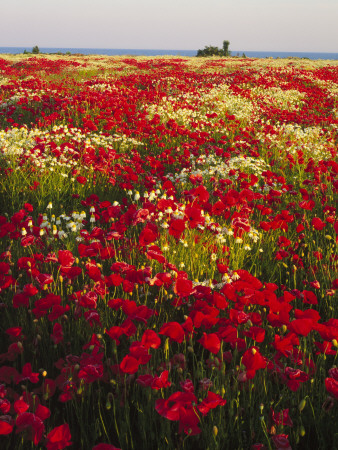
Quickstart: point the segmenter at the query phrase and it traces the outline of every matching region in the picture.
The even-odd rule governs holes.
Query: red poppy
[[[34,307],[32,311],[37,319],[38,318],[45,316],[48,312],[48,310],[54,306],[56,306],[60,305],[61,301],[61,297],[57,295],[50,293],[44,297],[35,301]]]
[[[238,331],[237,328],[231,325],[227,325],[224,327],[220,327],[218,331],[218,336],[224,341],[230,343],[235,343],[237,340],[238,335]]]
[[[0,398],[0,411],[2,414],[6,414],[10,411],[11,407],[11,402],[10,404],[9,400]]]
[[[18,293],[13,296],[13,306],[14,308],[18,308],[21,306],[27,307],[28,309],[29,303],[29,297],[27,294],[23,293]]]
[[[219,337],[214,333],[208,335],[204,332],[202,338],[197,342],[200,342],[203,347],[209,351],[214,354],[216,354],[219,352],[221,344]]]
[[[121,371],[124,373],[132,374],[137,372],[140,364],[138,360],[134,357],[132,356],[126,355],[121,362],[119,368],[120,366]]]
[[[182,343],[184,339],[185,333],[184,335],[184,330],[181,325],[177,322],[170,322],[163,324],[163,325],[158,333],[169,337],[173,340],[179,343]]]
[[[82,367],[81,368],[78,373],[78,378],[84,380],[85,384],[89,384],[101,379],[103,375],[103,365],[100,363],[96,364],[87,364]]]
[[[300,319],[297,319],[292,321],[288,326],[289,329],[296,334],[304,336],[306,336],[310,333],[313,328],[313,320],[311,319],[304,318]]]
[[[61,450],[71,445],[72,445],[71,439],[71,435],[69,425],[66,423],[55,428],[47,434],[47,439],[46,446],[47,450]]]
[[[134,283],[126,279],[122,282],[123,291],[127,293],[132,293],[134,288]]]
[[[170,223],[169,229],[168,231],[170,235],[175,237],[176,239],[180,239],[185,229],[185,221],[182,219],[172,219]]]
[[[154,348],[154,349],[158,348],[161,344],[161,339],[160,339],[155,331],[149,329],[144,332],[141,340],[141,344],[146,348]]]
[[[277,413],[272,409],[271,410],[272,415],[272,419],[276,425],[286,425],[292,427],[293,425],[293,423],[289,415],[289,408]]]
[[[22,371],[22,375],[19,374],[16,376],[15,383],[18,384],[23,381],[26,380],[28,380],[33,383],[38,383],[39,379],[39,373],[33,373],[32,370],[31,363],[26,363],[23,367]]]
[[[193,393],[194,393],[194,386],[191,380],[190,379],[186,379],[186,380],[180,382],[180,386],[181,386],[184,392]]]
[[[87,178],[83,176],[77,176],[77,179],[76,177],[77,182],[83,185],[86,184],[87,180]]]
[[[45,285],[46,285],[50,284],[54,282],[53,277],[53,276],[49,274],[45,274],[41,273],[40,274],[36,276],[36,279],[39,283],[41,288],[43,289]]]
[[[60,323],[55,323],[53,329],[53,333],[51,334],[51,338],[55,345],[63,341],[63,336],[64,338],[62,327]]]
[[[148,224],[142,231],[139,238],[139,244],[142,246],[146,246],[156,241],[157,237],[157,232],[152,228]]]
[[[241,217],[236,217],[232,220],[232,224],[234,228],[234,236],[242,236],[243,232],[249,232],[251,227],[250,226],[248,219]]]
[[[207,397],[199,404],[197,408],[202,415],[206,415],[211,409],[215,409],[218,406],[223,406],[226,404],[226,400],[224,399],[218,394],[208,391]]]
[[[198,198],[198,203],[203,205],[205,203],[209,200],[209,193],[205,186],[201,185],[200,184],[197,188],[193,189],[193,195]]]
[[[285,370],[284,374],[286,375],[286,383],[290,390],[294,392],[298,390],[301,382],[305,382],[309,380],[309,375],[299,369],[294,369],[290,367],[286,367]]]
[[[301,208],[306,210],[310,210],[310,211],[314,208],[315,204],[316,203],[312,200],[307,200],[309,201],[303,201],[299,202],[300,209]]]
[[[312,226],[317,230],[322,230],[326,225],[320,218],[314,217],[311,222]]]
[[[14,403],[14,410],[17,414],[21,414],[25,412],[29,409],[29,405],[30,404],[26,403],[22,398],[17,400]]]
[[[212,210],[212,215],[217,216],[221,215],[225,209],[226,207],[224,203],[220,200],[213,205]]]
[[[10,434],[13,430],[13,425],[10,423],[11,421],[8,415],[8,422],[7,420],[3,420],[3,416],[1,416],[0,419],[0,435],[6,435]],[[7,416],[6,417],[7,419]]]
[[[215,291],[213,293],[213,302],[216,308],[223,310],[224,309],[228,307],[228,303],[224,295],[221,294]]]
[[[265,338],[265,331],[263,328],[254,326],[251,326],[248,331],[244,331],[244,335],[248,337],[250,337],[255,341],[259,343],[263,342]]]
[[[180,407],[179,430],[180,434],[183,430],[189,436],[200,434],[201,430],[198,425],[200,420],[195,407],[191,405],[187,405],[187,407]]]
[[[87,263],[85,267],[86,267],[86,275],[90,276],[88,277],[95,281],[100,281],[102,278],[102,274],[99,268],[94,261],[89,263]]]
[[[136,381],[140,386],[145,387],[150,387],[154,378],[153,376],[149,374],[144,374],[146,375],[139,375]]]
[[[135,214],[132,222],[133,226],[137,225],[139,223],[143,223],[148,219],[150,218],[148,209],[139,209]]]
[[[244,354],[242,358],[242,363],[245,365],[246,369],[246,376],[249,380],[250,379],[254,377],[257,370],[265,368],[267,364],[265,359],[260,353],[257,347],[250,347]]]
[[[37,416],[42,420],[45,420],[51,416],[51,412],[50,409],[40,404],[39,403],[36,409],[35,414]]]
[[[275,435],[271,437],[272,440],[277,450],[292,450],[291,446],[288,439],[288,435],[282,434],[278,434],[280,435]]]
[[[160,399],[156,400],[155,407],[156,411],[162,416],[172,421],[180,421],[180,431],[185,431],[188,435],[190,427],[193,434],[197,434],[201,431],[198,427],[199,417],[196,410],[193,405],[199,403],[196,397],[193,393],[183,392],[176,392],[167,399]]]
[[[97,299],[98,297],[96,293],[92,291],[89,291],[89,292],[81,296],[79,301],[79,305],[85,308],[95,309],[97,305]]]
[[[116,344],[119,345],[120,343],[119,339],[122,334],[124,334],[124,329],[119,326],[112,326],[110,329],[105,331],[109,336],[111,339],[115,340]]]
[[[169,373],[168,370],[166,370],[162,372],[159,377],[154,377],[151,383],[151,388],[155,390],[158,390],[172,386],[170,381],[168,381],[168,377]]]
[[[129,355],[135,357],[138,361],[139,364],[146,364],[150,361],[151,357],[151,353],[150,355],[147,349],[138,341],[134,341],[131,345],[129,349]]]
[[[327,391],[337,400],[338,400],[338,380],[333,378],[326,378],[325,381],[325,386]]]
[[[289,355],[292,351],[294,347],[295,346],[299,345],[299,340],[295,333],[290,333],[283,338],[277,334],[275,335],[274,339],[274,343],[272,344],[275,348],[275,349],[281,353],[285,356],[288,357]]]
[[[23,288],[23,292],[25,295],[32,296],[36,295],[39,291],[38,290],[34,285],[30,284],[26,284]]]
[[[272,228],[271,227],[270,223],[265,221],[261,221],[260,224],[260,229],[261,227],[264,231],[268,231]]]
[[[62,267],[71,267],[73,264],[75,260],[75,258],[70,250],[59,250],[58,255],[58,261]]]
[[[199,208],[192,206],[185,208],[185,215],[188,220],[190,227],[191,228],[195,228],[199,225],[204,225],[205,221],[205,217],[201,215],[201,211]]]
[[[32,413],[24,412],[17,417],[16,422],[16,434],[23,432],[25,432],[26,439],[33,441],[34,445],[38,445],[41,439],[45,429],[43,422],[39,417]]]
[[[166,260],[161,250],[158,246],[154,245],[150,247],[149,247],[146,255],[148,259],[151,259],[156,260],[160,263],[164,263]]]
[[[302,299],[303,297],[303,303],[306,304],[311,304],[315,305],[319,303],[318,302],[316,295],[311,291],[305,290],[300,293]]]
[[[134,336],[136,333],[137,329],[135,325],[130,318],[128,318],[121,324],[121,328],[124,330],[124,334],[128,337]]]
[[[191,295],[193,287],[192,281],[185,278],[181,276],[178,276],[176,282],[174,286],[174,292],[181,297],[186,297],[190,295]]]

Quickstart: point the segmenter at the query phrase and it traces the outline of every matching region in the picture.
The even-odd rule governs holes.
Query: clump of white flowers
[[[231,175],[232,179],[236,180],[239,177],[236,171],[240,170],[242,172],[251,173],[259,177],[261,177],[263,171],[268,170],[270,166],[262,159],[242,155],[233,157],[225,161],[224,158],[211,154],[207,155],[202,155],[197,158],[191,155],[191,169],[183,168],[178,174],[172,175],[168,174],[168,178],[174,183],[186,183],[188,180],[190,175],[199,175],[203,177],[204,184],[206,183],[213,177],[225,178],[230,177],[230,171],[235,171],[235,175]]]

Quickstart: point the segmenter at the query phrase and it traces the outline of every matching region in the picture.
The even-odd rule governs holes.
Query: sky
[[[224,39],[230,41],[230,50],[241,51],[338,52],[338,0],[143,0],[0,0],[0,47],[17,46],[32,47],[36,45],[40,47],[79,48],[161,49],[196,50],[209,45],[221,47]]]

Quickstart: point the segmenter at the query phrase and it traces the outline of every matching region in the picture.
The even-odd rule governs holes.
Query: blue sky
[[[338,52],[338,0],[143,0],[0,0],[1,21],[0,32],[0,46],[22,46],[99,48],[197,49],[209,45],[221,46],[223,40],[230,40],[230,50],[330,52]]]

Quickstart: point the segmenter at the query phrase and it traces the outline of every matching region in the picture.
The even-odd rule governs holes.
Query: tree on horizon
[[[224,40],[223,43],[223,48],[219,48],[215,46],[211,46],[211,45],[207,46],[206,45],[204,49],[199,49],[196,56],[199,57],[218,56],[222,56],[227,57],[231,55],[231,53],[229,50],[230,41]]]

